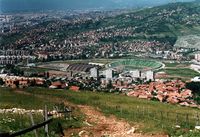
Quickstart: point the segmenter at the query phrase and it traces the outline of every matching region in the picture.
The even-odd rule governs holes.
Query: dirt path
[[[105,116],[99,111],[90,106],[82,105],[76,105],[72,104],[65,100],[60,98],[54,97],[54,102],[62,102],[66,105],[74,106],[79,108],[84,115],[85,113],[85,119],[84,126],[81,128],[74,128],[76,129],[71,128],[64,131],[65,135],[65,137],[69,137],[73,136],[74,133],[76,133],[74,136],[78,134],[78,136],[83,137],[167,137],[167,135],[146,135],[139,133],[135,133],[138,128],[138,126],[132,126],[127,122],[124,120],[120,120],[118,119],[114,116]],[[28,93],[21,90],[17,90],[13,91],[19,94],[30,95],[33,95],[30,93]],[[41,95],[37,95],[38,98],[44,98],[45,100],[45,96]]]
[[[66,130],[65,133],[66,136],[64,137],[68,137],[72,136],[73,133],[79,133],[77,134],[81,137],[123,137],[167,137],[167,135],[144,135],[139,133],[135,133],[137,126],[133,127],[127,122],[126,121],[117,119],[115,116],[111,116],[107,117],[105,116],[100,112],[89,106],[87,106],[79,105],[80,110],[86,115],[86,119],[85,122],[86,126],[82,128],[78,129],[74,129]]]
[[[26,95],[33,95],[30,93],[26,92],[22,90],[16,89],[18,90],[14,90],[15,93]]]

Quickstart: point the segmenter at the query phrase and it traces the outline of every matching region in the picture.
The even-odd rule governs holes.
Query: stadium
[[[129,71],[132,70],[136,69],[141,70],[155,70],[160,68],[164,65],[161,62],[149,60],[135,59],[123,59],[125,60],[121,60],[113,62],[109,64],[108,65],[109,68],[117,69],[120,70],[121,69]]]

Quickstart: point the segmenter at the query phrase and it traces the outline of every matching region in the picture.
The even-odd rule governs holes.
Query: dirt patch
[[[85,114],[85,117],[84,126],[80,128],[73,128],[67,129],[64,131],[65,137],[77,136],[84,137],[167,137],[167,135],[146,135],[139,133],[135,133],[136,131],[139,127],[135,125],[136,126],[131,126],[129,123],[124,120],[120,120],[118,119],[114,116],[105,116],[98,110],[93,108],[93,107],[82,105],[75,105],[65,100],[60,98],[54,97],[53,100],[55,102],[62,102],[66,105],[68,105],[72,106],[76,108],[78,107],[83,114]],[[13,91],[19,94],[29,95],[33,95],[30,93],[28,93],[18,89],[18,90]],[[45,96],[41,95],[36,95],[36,97],[45,99]]]
[[[12,90],[16,93],[26,95],[32,95],[32,94],[19,89],[14,89],[16,90]]]
[[[140,133],[135,133],[138,127],[136,126],[132,126],[127,122],[126,121],[117,119],[115,116],[109,116],[107,117],[105,116],[100,112],[89,106],[87,106],[79,105],[80,110],[86,115],[86,119],[85,122],[86,126],[82,128],[78,129],[66,130],[65,133],[66,137],[69,137],[73,135],[73,133],[78,133],[76,134],[82,137],[100,137],[104,136],[115,137],[153,137],[151,136],[158,137],[167,137],[167,135],[144,135]]]

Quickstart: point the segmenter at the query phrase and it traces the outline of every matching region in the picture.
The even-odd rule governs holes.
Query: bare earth
[[[167,135],[144,135],[140,133],[135,133],[135,129],[136,131],[137,127],[132,127],[130,124],[123,120],[118,120],[116,117],[112,116],[107,117],[105,116],[100,112],[89,106],[87,106],[79,105],[80,110],[86,115],[86,119],[85,124],[88,125],[84,127],[79,129],[74,129],[66,130],[65,133],[66,137],[69,137],[73,135],[73,133],[78,133],[80,137],[167,137]]]
[[[86,117],[85,118],[85,126],[81,128],[71,128],[64,131],[65,137],[72,137],[74,133],[79,133],[77,134],[81,137],[168,137],[168,135],[161,135],[163,134],[155,135],[146,135],[139,133],[135,133],[135,132],[139,127],[135,125],[136,126],[131,126],[129,123],[124,120],[117,119],[115,116],[105,116],[99,111],[90,106],[80,105],[76,106],[76,104],[75,107],[78,107]],[[73,105],[65,100],[58,98],[54,98],[54,101],[57,102],[63,102],[67,105],[69,105],[69,103],[72,106],[75,106]],[[19,90],[15,90],[16,93],[30,95],[32,94]],[[36,96],[40,98],[44,98],[44,96],[40,95]]]

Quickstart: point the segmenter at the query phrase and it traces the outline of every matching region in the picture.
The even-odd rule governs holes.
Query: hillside
[[[181,136],[179,135],[187,136],[198,137],[200,133],[194,130],[194,126],[199,122],[197,115],[199,114],[199,110],[193,108],[177,106],[177,105],[164,104],[156,101],[149,101],[121,95],[117,95],[106,93],[89,92],[85,91],[78,92],[74,92],[66,90],[53,90],[41,88],[18,89],[14,90],[13,89],[1,88],[0,91],[0,108],[4,108],[9,109],[14,107],[19,108],[35,110],[39,109],[43,109],[44,105],[48,105],[49,110],[59,103],[63,102],[66,106],[72,106],[74,110],[72,114],[74,118],[73,120],[65,119],[54,119],[54,122],[49,125],[52,137],[58,136],[59,132],[57,132],[57,122],[60,121],[63,127],[66,136],[75,136],[79,134],[83,131],[87,134],[88,132],[91,136],[116,135],[134,136],[157,137],[164,137],[168,135],[173,136]],[[30,125],[30,121],[28,115],[23,114],[23,117],[19,118],[19,114],[13,114],[5,115],[4,113],[0,113],[0,118],[8,119],[9,118],[15,119],[11,124],[8,122],[4,123],[4,121],[0,123],[1,131],[7,132],[12,131],[16,131],[22,128],[28,127]],[[35,119],[37,124],[43,118],[40,115]],[[43,137],[44,133],[42,129],[39,130],[39,135]],[[34,136],[33,132],[30,132],[27,136]],[[181,128],[175,128],[178,124]],[[20,127],[16,126],[21,123]]]
[[[200,29],[200,1],[195,2],[179,3],[173,3],[162,6],[155,7],[138,10],[132,10],[120,15],[116,16],[107,17],[92,19],[85,20],[77,19],[77,23],[73,23],[72,19],[70,23],[66,23],[65,18],[58,20],[45,21],[33,27],[20,29],[20,33],[15,33],[2,36],[1,45],[6,46],[19,45],[18,48],[22,45],[29,45],[33,43],[40,45],[44,44],[48,44],[52,39],[56,39],[57,44],[69,38],[78,36],[80,41],[84,32],[87,35],[82,39],[86,39],[89,41],[97,42],[98,44],[105,43],[114,43],[119,42],[120,44],[139,40],[148,41],[159,41],[168,45],[174,45],[178,39],[183,36],[192,35],[199,35]],[[95,36],[93,37],[87,34],[91,33]],[[27,30],[31,29],[31,33]],[[46,28],[47,30],[43,29]]]
[[[122,28],[127,28],[132,27],[134,31],[134,35],[131,39],[136,39],[157,40],[163,42],[168,42],[172,44],[173,45],[176,41],[179,36],[182,36],[191,34],[198,35],[200,31],[200,3],[198,2],[191,2],[189,3],[175,3],[157,7],[144,9],[139,11],[121,15],[113,18],[108,18],[102,21],[98,22],[98,27],[112,26],[113,29]],[[97,27],[96,24],[95,27]],[[130,39],[130,37],[129,38],[126,39]]]

